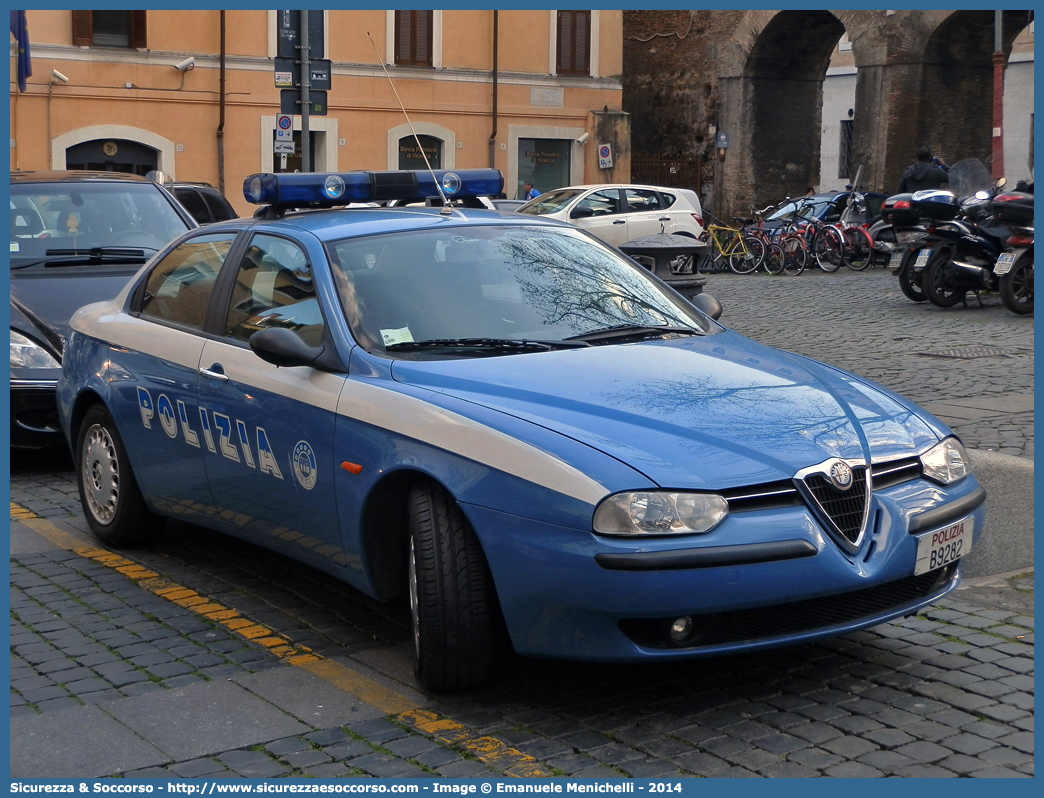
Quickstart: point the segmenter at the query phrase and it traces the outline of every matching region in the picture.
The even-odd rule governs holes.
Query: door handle
[[[228,382],[229,377],[223,373],[208,369],[202,368],[198,370],[200,374],[206,377],[224,382]]]
[[[667,222],[671,221],[671,217],[659,217],[658,220],[662,222]]]
[[[625,224],[627,220],[621,219],[617,220],[614,220],[613,223],[614,225]]]

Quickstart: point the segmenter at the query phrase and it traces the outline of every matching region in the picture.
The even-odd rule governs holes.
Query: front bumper
[[[67,446],[59,423],[56,400],[56,380],[31,380],[11,379],[11,447],[33,449]]]
[[[951,566],[914,577],[918,537],[960,518],[972,517],[975,545],[985,522],[984,492],[972,476],[946,489],[920,478],[872,493],[867,533],[857,553],[846,553],[829,537],[804,505],[732,514],[710,534],[682,539],[612,540],[475,506],[464,506],[486,554],[515,651],[525,655],[613,662],[630,662],[714,655],[796,643],[840,634],[918,611],[953,590],[959,582],[959,569]],[[675,645],[663,635],[671,620],[690,616],[696,633],[685,644]],[[923,514],[933,525],[926,528],[918,518]]]

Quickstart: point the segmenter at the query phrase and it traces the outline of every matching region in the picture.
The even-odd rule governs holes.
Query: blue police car
[[[115,300],[82,308],[72,321],[59,388],[60,418],[75,452],[83,509],[95,535],[112,546],[139,543],[171,516],[247,539],[331,573],[378,600],[409,595],[417,676],[431,690],[477,687],[491,675],[494,639],[503,627],[518,654],[616,662],[669,660],[797,643],[865,627],[921,609],[957,587],[960,561],[983,531],[985,493],[971,472],[963,446],[944,425],[908,401],[850,373],[752,342],[715,321],[721,307],[708,295],[689,303],[643,268],[577,228],[538,217],[455,207],[339,208],[334,206],[437,195],[464,202],[502,190],[502,176],[495,170],[255,175],[245,181],[246,198],[261,206],[253,218],[220,222],[182,235],[149,262]]]

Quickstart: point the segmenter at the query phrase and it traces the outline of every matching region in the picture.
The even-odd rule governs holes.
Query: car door
[[[660,198],[657,192],[651,189],[635,188],[624,188],[624,195],[626,206],[627,233],[628,240],[632,240],[661,233],[674,233],[674,221],[672,215],[661,208]]]
[[[308,344],[317,345],[323,338],[325,324],[307,254],[297,241],[259,231],[247,242],[216,323],[215,333],[203,346],[199,383],[202,445],[206,470],[220,516],[230,532],[324,566],[345,564],[336,510],[333,449],[336,403],[345,378],[309,367],[277,367],[262,360],[249,347],[250,336],[272,326],[293,330]]]
[[[166,509],[188,518],[213,506],[203,461],[203,442],[197,394],[198,372],[204,341],[202,331],[219,272],[236,238],[235,231],[194,236],[177,245],[153,267],[132,302],[131,311],[136,318],[129,333],[134,345],[110,346],[109,367],[113,415],[131,457],[135,475],[143,492]]]
[[[629,240],[627,226],[627,215],[622,212],[621,191],[614,186],[592,191],[582,197],[570,210],[570,221],[585,230],[613,246],[618,246]]]

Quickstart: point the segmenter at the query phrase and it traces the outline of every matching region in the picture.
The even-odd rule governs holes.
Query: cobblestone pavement
[[[997,295],[983,295],[981,308],[973,296],[966,307],[943,309],[927,303],[914,304],[900,292],[897,279],[885,268],[856,273],[846,269],[829,275],[816,269],[797,276],[710,274],[705,289],[724,305],[723,323],[758,341],[836,365],[873,380],[925,406],[953,428],[970,448],[982,448],[1019,456],[1033,457],[1033,317],[1008,313]]]
[[[980,579],[921,615],[821,643],[739,657],[658,666],[614,667],[506,658],[491,688],[462,696],[423,695],[411,676],[404,607],[378,607],[337,581],[244,543],[178,523],[155,547],[130,553],[141,564],[246,615],[320,656],[375,674],[418,698],[418,704],[467,728],[464,743],[422,731],[395,714],[387,715],[345,693],[320,696],[322,718],[298,706],[317,687],[292,683],[301,670],[189,610],[171,605],[117,572],[65,550],[12,556],[12,737],[53,763],[56,728],[101,730],[129,752],[93,775],[168,776],[495,776],[510,772],[511,759],[499,763],[466,741],[496,739],[546,774],[591,777],[1022,776],[1033,775],[1033,576],[1026,574]],[[234,728],[190,727],[185,704],[193,717],[206,706],[236,718]],[[12,772],[34,765],[32,754],[12,755]],[[54,514],[52,520],[73,531],[77,524]]]

